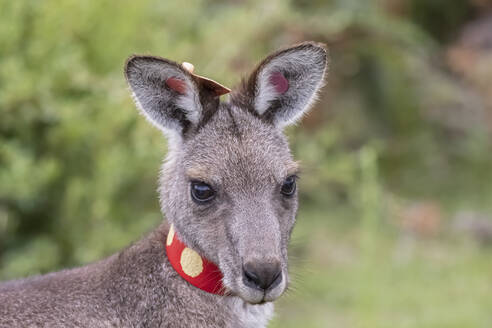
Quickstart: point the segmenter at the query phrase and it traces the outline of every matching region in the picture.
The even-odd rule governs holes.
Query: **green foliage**
[[[198,73],[233,86],[269,51],[295,42],[312,39],[328,43],[332,57],[328,87],[313,111],[300,126],[288,130],[295,156],[302,160],[301,209],[292,247],[294,291],[282,300],[274,327],[460,327],[490,327],[489,252],[464,238],[453,239],[448,232],[426,241],[406,237],[396,222],[401,204],[429,200],[437,203],[450,217],[460,209],[490,210],[491,187],[483,182],[491,180],[491,145],[485,122],[456,118],[455,108],[474,109],[481,100],[462,81],[448,72],[442,56],[447,42],[456,36],[475,10],[469,2],[384,1],[328,1],[282,0],[216,1],[155,1],[0,0],[0,281],[87,263],[115,252],[153,228],[162,220],[156,193],[159,165],[166,152],[165,139],[138,115],[132,103],[121,71],[125,60],[131,53],[147,53],[194,63]]]

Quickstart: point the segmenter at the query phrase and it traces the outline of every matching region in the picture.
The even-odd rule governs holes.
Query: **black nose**
[[[252,262],[246,262],[243,267],[243,280],[246,285],[253,288],[264,290],[271,289],[277,286],[281,282],[282,278],[282,273],[281,266],[279,262],[270,263]]]

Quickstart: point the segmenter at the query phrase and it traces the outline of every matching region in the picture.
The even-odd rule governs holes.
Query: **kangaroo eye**
[[[296,177],[294,176],[290,176],[286,178],[282,185],[281,189],[281,193],[285,196],[291,196],[295,193],[296,189]]]
[[[212,200],[215,196],[215,192],[212,188],[212,187],[207,184],[203,182],[192,182],[191,185],[191,194],[192,198],[195,202],[199,204],[203,204]]]

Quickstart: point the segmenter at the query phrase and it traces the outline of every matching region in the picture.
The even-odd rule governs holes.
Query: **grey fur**
[[[326,53],[323,46],[315,43],[304,43],[272,55],[257,68],[248,81],[235,91],[229,102],[222,103],[176,63],[155,57],[142,56],[129,58],[125,72],[138,106],[145,116],[170,136],[170,149],[161,173],[159,193],[161,208],[169,223],[173,223],[180,237],[186,244],[217,264],[223,273],[228,295],[220,296],[207,293],[188,284],[171,267],[166,257],[164,245],[169,225],[165,222],[143,239],[107,259],[83,267],[0,284],[0,327],[264,327],[272,314],[272,301],[280,296],[288,284],[287,261],[287,247],[297,211],[297,193],[292,197],[281,196],[280,188],[285,178],[297,172],[297,165],[293,160],[281,128],[308,109],[312,98],[321,85],[326,66]],[[283,99],[271,98],[269,108],[259,112],[255,107],[260,77],[269,70],[271,62],[288,77],[302,77],[302,82],[289,80],[291,87]],[[266,292],[247,287],[242,281],[242,266],[245,261],[268,263],[281,262],[283,282]],[[190,197],[190,180],[200,180],[208,183],[218,192],[216,197],[209,205],[196,205]],[[182,95],[166,88],[163,83],[170,75],[186,81],[186,94]],[[311,58],[311,66],[294,60],[296,54],[302,54],[304,60]],[[293,56],[283,66],[285,53]]]

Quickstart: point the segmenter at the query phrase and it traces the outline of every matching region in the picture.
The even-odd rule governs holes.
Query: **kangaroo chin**
[[[161,210],[167,220],[150,234],[122,251],[101,261],[83,267],[0,284],[0,327],[265,327],[273,312],[273,301],[282,295],[289,283],[287,248],[295,221],[298,204],[296,180],[299,174],[298,164],[292,157],[283,129],[301,118],[310,108],[323,84],[327,65],[327,52],[322,44],[306,42],[276,52],[264,59],[240,85],[232,90],[228,100],[222,103],[219,97],[230,90],[216,82],[193,73],[188,63],[184,66],[167,59],[151,56],[132,56],[127,60],[124,71],[138,110],[168,137],[168,154],[161,171],[158,190]]]

